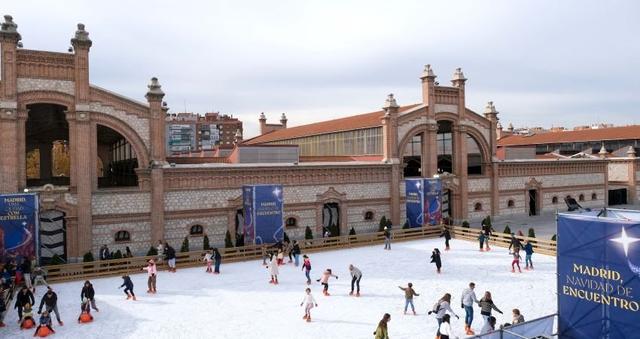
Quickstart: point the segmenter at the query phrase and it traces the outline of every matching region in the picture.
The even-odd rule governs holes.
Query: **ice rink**
[[[392,243],[392,251],[384,251],[382,245],[309,254],[312,264],[312,292],[319,306],[312,310],[312,323],[306,323],[302,318],[304,311],[300,306],[307,284],[301,268],[288,264],[280,268],[280,285],[269,284],[268,272],[259,260],[222,265],[220,275],[205,274],[205,268],[178,269],[177,273],[160,272],[157,281],[158,294],[146,294],[146,273],[141,272],[131,275],[138,301],[127,301],[119,287],[123,280],[117,277],[92,280],[100,313],[94,312],[95,322],[78,325],[82,281],[52,285],[58,296],[58,302],[64,326],[58,326],[54,316],[54,338],[372,338],[377,323],[385,312],[390,313],[389,334],[391,338],[434,338],[437,326],[435,317],[426,314],[441,296],[448,292],[453,295],[452,306],[461,319],[452,318],[452,326],[458,336],[463,337],[464,313],[460,306],[460,294],[470,281],[475,281],[478,298],[487,290],[492,292],[495,304],[505,315],[495,314],[499,324],[511,321],[511,310],[518,307],[527,320],[553,313],[556,309],[555,258],[534,253],[535,271],[525,271],[522,261],[523,273],[510,273],[511,257],[506,249],[495,247],[489,252],[479,252],[476,243],[452,240],[452,250],[442,254],[443,272],[439,275],[428,259],[434,246],[443,249],[443,238],[396,243]],[[5,320],[7,327],[0,329],[0,338],[31,338],[34,330],[20,330],[17,324],[17,313],[12,304]],[[403,315],[404,295],[398,286],[404,286],[411,281],[419,296],[414,299],[418,315]],[[348,264],[353,264],[363,271],[361,298],[349,296],[350,284]],[[340,277],[330,280],[330,297],[322,296],[320,284],[315,281],[327,267]],[[476,306],[473,326],[478,334],[482,324],[480,310]],[[36,296],[36,307],[40,303],[45,287],[39,287]]]

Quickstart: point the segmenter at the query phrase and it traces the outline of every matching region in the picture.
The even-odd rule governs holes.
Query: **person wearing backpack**
[[[414,315],[416,315],[415,306],[414,308],[413,300],[413,296],[419,296],[412,287],[413,286],[411,282],[409,282],[407,287],[406,288],[399,286],[398,287],[405,292],[405,302],[404,313],[406,316],[407,310],[409,305],[411,305],[411,308]]]
[[[390,320],[390,314],[386,313],[385,313],[379,323],[374,333],[375,339],[389,339],[388,330],[388,323]]]
[[[527,241],[524,247],[525,254],[525,261],[526,265],[525,269],[528,270],[530,269],[533,270],[533,264],[531,259],[532,255],[534,252],[532,244],[528,241]]]
[[[447,293],[434,305],[434,309],[428,313],[430,316],[431,312],[436,314],[436,319],[438,323],[439,328],[446,313],[448,312],[454,315],[459,320],[459,316],[454,312],[450,306],[451,298],[451,294]]]

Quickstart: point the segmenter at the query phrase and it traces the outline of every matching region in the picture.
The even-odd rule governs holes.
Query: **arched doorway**
[[[39,103],[27,105],[28,115],[25,125],[26,178],[27,187],[42,186],[46,184],[63,185],[69,185],[70,181],[69,132],[69,125],[65,117],[66,106],[51,104]]]
[[[98,171],[98,188],[111,187],[115,187],[138,186],[138,178],[135,169],[138,168],[138,161],[136,153],[131,144],[118,132],[108,127],[98,124],[97,127],[97,162],[96,167]],[[102,174],[98,169],[102,167]]]
[[[422,177],[422,153],[424,136],[423,132],[413,136],[407,143],[403,151],[404,177]]]
[[[52,262],[54,256],[58,256],[62,261],[66,262],[67,258],[66,243],[66,228],[65,213],[58,210],[45,210],[40,213],[40,228],[39,232],[40,236],[40,252],[41,264],[48,264]]]
[[[330,234],[330,236],[340,236],[340,207],[339,203],[335,202],[324,203],[322,211],[322,215],[323,235],[328,231]]]
[[[453,173],[453,154],[454,150],[452,130],[453,130],[453,125],[452,121],[442,120],[437,122],[438,129],[436,138],[437,148],[437,165],[438,173]]]

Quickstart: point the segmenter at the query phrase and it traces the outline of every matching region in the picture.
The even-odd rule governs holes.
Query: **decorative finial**
[[[495,105],[494,105],[493,101],[489,101],[485,107],[484,114],[497,114],[498,112],[496,109]]]
[[[503,127],[500,122],[497,122],[497,128],[498,130],[502,130],[503,128]]]
[[[161,86],[157,78],[156,77],[152,77],[149,85],[147,86],[149,90],[148,91],[146,95],[147,99],[157,99],[161,100],[164,96],[166,94],[162,91]]]
[[[78,23],[74,38],[70,40],[73,46],[76,50],[81,46],[84,47],[91,47],[92,43],[92,42],[89,38],[89,34],[90,33],[85,30],[85,25],[81,23]]]
[[[281,119],[281,121],[283,120],[287,120],[286,114],[283,112],[281,115],[280,121]]]
[[[628,158],[635,158],[636,156],[635,148],[633,146],[629,146],[627,151],[626,153]]]
[[[456,69],[453,76],[453,80],[456,81],[458,80],[463,81],[467,80],[464,76],[464,75],[461,68],[456,68]]]
[[[421,78],[428,78],[432,79],[436,78],[436,76],[433,71],[430,64],[426,64],[428,65],[425,65],[424,70],[422,74]]]
[[[388,94],[387,98],[385,101],[385,103],[382,108],[386,110],[388,110],[392,108],[399,108],[399,106],[396,101],[393,94]]]
[[[0,38],[6,39],[16,43],[21,40],[21,37],[17,30],[18,25],[13,21],[12,15],[4,15],[4,21],[0,27]]]
[[[266,116],[263,111],[262,113],[261,111],[259,118],[259,120],[266,120]]]
[[[511,133],[512,131],[513,133],[514,127],[512,123],[509,123],[508,128],[508,129]]]

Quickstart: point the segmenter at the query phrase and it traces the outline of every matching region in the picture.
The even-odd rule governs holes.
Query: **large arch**
[[[19,93],[17,97],[17,101],[19,105],[19,109],[26,110],[28,105],[40,103],[47,104],[54,104],[62,106],[66,106],[68,110],[73,110],[75,107],[75,98],[71,95],[59,92],[47,91],[28,91]]]
[[[90,112],[91,116],[91,119],[94,123],[108,127],[121,134],[132,146],[138,158],[139,168],[145,168],[149,163],[149,153],[147,148],[142,139],[135,130],[134,130],[128,125],[119,119],[99,112]]]

